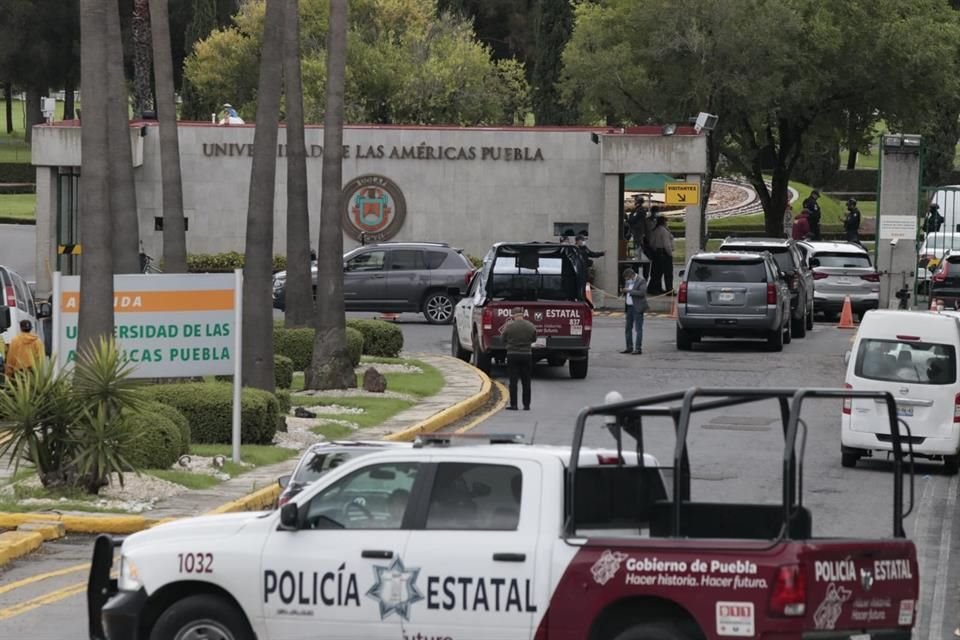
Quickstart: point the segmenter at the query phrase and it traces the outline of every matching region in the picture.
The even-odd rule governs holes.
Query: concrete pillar
[[[36,224],[35,228],[36,260],[35,269],[36,293],[39,298],[45,299],[52,290],[52,274],[56,267],[56,231],[55,226],[57,218],[57,167],[37,166],[36,171]]]
[[[877,269],[881,272],[880,287],[880,308],[896,307],[898,301],[894,294],[905,284],[912,294],[916,277],[917,257],[917,225],[921,167],[919,145],[914,146],[892,145],[885,142],[898,136],[884,135],[881,141],[881,170],[877,225]]]
[[[622,233],[622,212],[623,204],[620,189],[620,176],[616,174],[604,174],[604,186],[603,215],[602,215],[604,235],[603,249],[606,253],[605,257],[593,260],[597,273],[596,286],[602,289],[611,295],[605,297],[604,306],[615,306],[615,301],[611,302],[610,298],[617,295],[619,285],[618,260],[619,239]],[[595,303],[600,303],[596,294],[594,296]]]
[[[688,257],[697,251],[703,248],[700,244],[700,240],[704,235],[704,230],[701,226],[701,207],[699,203],[696,205],[690,205],[685,208],[685,255]],[[688,174],[686,177],[686,182],[701,185],[701,198],[705,197],[703,192],[702,176],[698,174]]]

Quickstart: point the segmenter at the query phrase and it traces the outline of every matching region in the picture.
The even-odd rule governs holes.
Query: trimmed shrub
[[[389,357],[393,358],[398,356],[403,347],[403,334],[400,328],[390,323],[379,320],[348,320],[347,326],[356,330],[363,334],[364,341],[363,346],[363,354],[378,357]]]
[[[135,434],[125,454],[126,459],[134,469],[167,469],[177,460],[182,440],[181,434],[177,426],[163,414],[147,410],[140,413],[129,413],[124,415],[124,423],[128,429],[132,430]]]
[[[292,408],[291,393],[288,389],[278,389],[275,393],[278,403],[278,410],[281,417],[287,416]]]
[[[245,255],[238,252],[226,252],[214,254],[192,254],[187,256],[187,264],[188,272],[195,273],[218,273],[231,272],[235,269],[244,267]],[[286,256],[275,255],[273,259],[273,272],[284,270],[286,266]]]
[[[171,421],[177,428],[180,435],[180,445],[178,451],[178,456],[189,453],[191,441],[191,435],[190,426],[188,420],[179,410],[172,406],[156,401],[147,404],[143,412],[146,413],[152,413],[161,415]]]
[[[284,355],[276,354],[274,357],[274,364],[275,386],[281,389],[288,389],[292,387],[294,368],[294,364],[292,359]]]
[[[230,444],[232,434],[232,385],[215,382],[158,385],[144,389],[148,396],[160,402],[173,406],[186,417],[191,427],[192,442],[206,444]],[[270,444],[275,434],[280,413],[278,400],[273,393],[251,388],[243,388],[241,402],[241,439],[244,444]]]
[[[0,163],[0,183],[36,183],[36,170],[30,162],[26,161],[21,163],[11,162]]]
[[[312,358],[315,330],[311,328],[288,329],[281,327],[274,327],[273,331],[274,347],[275,354],[284,356],[292,360],[294,371],[304,371],[309,365]]]
[[[365,339],[363,334],[358,330],[351,327],[346,327],[347,350],[353,366],[355,368],[359,365],[361,357],[363,353]]]

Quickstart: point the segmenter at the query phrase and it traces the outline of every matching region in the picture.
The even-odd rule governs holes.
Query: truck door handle
[[[525,562],[526,555],[522,553],[507,553],[502,552],[498,553],[493,553],[493,561],[506,562]]]
[[[389,559],[393,557],[393,552],[388,550],[363,550],[361,554],[361,558],[384,559]]]

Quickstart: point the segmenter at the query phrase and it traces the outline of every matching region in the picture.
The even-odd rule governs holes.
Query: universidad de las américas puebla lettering
[[[408,582],[391,597],[389,590],[371,589],[366,593],[376,599],[408,600],[412,603],[423,599],[428,610],[534,613],[538,609],[533,600],[532,585],[529,579],[476,576],[456,576],[428,575],[422,580],[426,587],[425,596],[421,590],[419,571],[408,569],[402,574]],[[263,595],[265,604],[312,607],[361,607],[361,596],[357,573],[347,570],[345,562],[333,571],[283,571],[265,570],[263,576]]]
[[[179,344],[169,346],[145,348],[135,343],[125,345],[123,341],[140,340],[168,340],[218,338],[225,338],[231,336],[231,327],[229,323],[187,323],[182,325],[174,324],[122,324],[114,327],[114,335],[121,343],[121,355],[124,360],[132,362],[197,362],[224,361],[230,359],[230,349],[225,346],[208,345],[198,346]],[[67,340],[75,340],[77,336],[77,325],[65,326]],[[75,361],[78,354],[72,349],[67,356],[69,361]]]

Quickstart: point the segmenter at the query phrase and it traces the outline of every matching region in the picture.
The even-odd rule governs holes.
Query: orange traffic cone
[[[850,329],[855,328],[853,320],[852,307],[850,297],[846,295],[843,305],[839,325],[838,323],[838,328],[845,329]]]
[[[678,314],[677,297],[673,295],[672,300],[672,307],[671,311],[670,318],[674,319],[678,319]]]
[[[385,321],[394,322],[398,319],[399,315],[398,313],[382,313],[379,319]]]
[[[585,297],[587,302],[593,307],[593,302],[592,289],[591,285],[588,281],[585,286]]]

